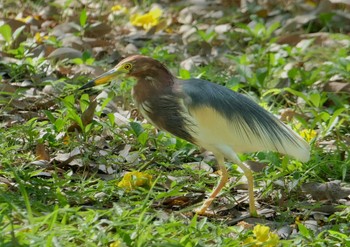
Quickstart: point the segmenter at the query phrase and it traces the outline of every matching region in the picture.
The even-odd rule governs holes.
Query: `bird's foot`
[[[207,210],[207,208],[204,208],[202,205],[202,207],[195,209],[194,208],[194,213],[198,214],[196,215],[205,216],[213,216],[215,214],[214,211],[210,210]]]
[[[214,211],[210,210],[208,210],[208,207],[206,207],[202,206],[202,207],[195,209],[194,208],[194,212],[198,215],[205,216],[213,216],[215,215]],[[250,215],[252,217],[259,217],[259,215],[255,207],[251,209],[249,209],[249,213],[248,216]]]

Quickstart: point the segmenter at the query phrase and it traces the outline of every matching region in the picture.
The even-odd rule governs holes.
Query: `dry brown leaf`
[[[83,113],[81,118],[84,126],[85,126],[92,122],[95,110],[97,106],[97,102],[98,101],[95,100],[91,101],[89,106]]]
[[[50,156],[48,151],[46,147],[43,143],[38,143],[36,146],[35,153],[36,151],[36,159],[39,160],[44,160],[48,161],[50,160]]]
[[[277,39],[277,43],[280,44],[287,44],[295,46],[296,45],[302,40],[313,39],[313,44],[318,45],[326,46],[337,45],[341,45],[341,41],[333,39],[331,33],[319,32],[317,33],[312,33],[308,34],[300,33],[294,33],[282,35]]]
[[[71,71],[71,73],[75,75],[75,76],[84,75],[93,76],[101,74],[104,72],[101,67],[94,66],[90,65],[83,64],[79,64],[79,65],[72,66]]]
[[[71,165],[75,165],[82,166],[80,158],[79,160],[76,160],[76,159],[79,155],[80,157],[81,151],[79,148],[75,148],[69,153],[59,153],[52,159],[54,160],[59,163],[60,163],[59,166]],[[74,160],[74,164],[73,162]]]
[[[350,194],[350,188],[346,187],[342,187],[340,181],[330,181],[332,182],[321,183],[309,182],[311,183],[306,183],[301,186],[303,191],[306,193],[311,194],[312,198],[317,201],[321,200],[325,200],[336,201],[343,198],[348,197]]]
[[[44,54],[44,57],[46,57],[55,50],[54,46],[45,44],[41,44],[36,47],[31,51],[35,57],[37,57],[41,54]]]
[[[343,92],[350,93],[350,83],[348,82],[341,82],[335,81],[331,81],[329,82],[328,82],[323,86],[323,90],[327,92],[334,92],[339,93]]]
[[[205,162],[203,161],[199,161],[201,162],[194,162],[186,163],[181,166],[185,167],[189,167],[194,170],[204,170],[208,172],[213,172],[213,168]]]
[[[12,85],[5,83],[0,83],[0,91],[2,95],[4,92],[12,94],[11,93],[17,92],[16,91],[18,87],[16,87]]]
[[[119,152],[119,156],[120,156],[126,159],[127,158],[132,147],[131,145],[127,144],[126,144],[124,148]]]
[[[58,60],[66,59],[81,58],[82,56],[82,52],[72,48],[68,47],[63,47],[59,48],[50,53],[51,54],[47,57],[50,59],[60,59]]]
[[[284,122],[289,122],[293,119],[296,114],[296,112],[292,109],[284,109],[280,114],[280,120]]]
[[[77,29],[77,24],[73,22],[69,22],[67,23],[63,23],[58,25],[54,27],[51,33],[51,35],[58,37],[63,37],[69,33],[74,33],[79,31],[78,27]]]
[[[83,38],[84,44],[89,46],[93,48],[91,49],[95,49],[99,47],[109,47],[114,45],[114,42],[110,40],[94,38]],[[108,51],[109,50],[105,51],[108,52]]]
[[[269,164],[260,162],[249,160],[245,161],[245,164],[247,164],[251,170],[255,172],[259,172],[263,170],[267,165]]]
[[[83,126],[85,126],[91,123],[93,119],[94,113],[97,106],[97,102],[98,101],[95,100],[91,101],[89,106],[83,113],[81,117],[82,122]],[[79,123],[73,123],[72,125],[68,127],[67,131],[70,132],[74,132],[76,131],[81,132],[81,127],[77,124]]]
[[[47,109],[54,105],[55,105],[55,99],[53,99],[39,95],[41,96],[31,97],[29,96],[19,100],[11,100],[11,106],[17,110],[30,111],[36,111],[44,109]]]
[[[85,34],[88,37],[95,37],[93,38],[101,37],[111,32],[112,28],[108,25],[106,23],[100,22],[96,22],[92,24],[91,24],[86,31]]]
[[[186,59],[180,63],[181,68],[183,68],[189,71],[194,70],[192,69],[197,68],[208,63],[207,59],[201,56],[197,55],[195,56],[193,56]]]
[[[245,221],[242,221],[238,222],[236,226],[239,226],[246,230],[249,229],[253,229],[254,225],[246,222]]]
[[[205,193],[188,193],[185,195],[181,196],[177,196],[171,197],[166,199],[160,203],[157,203],[162,207],[174,209],[179,209],[184,208],[188,206],[193,205],[203,200],[205,196]]]
[[[89,49],[89,46],[83,41],[81,37],[79,37],[72,33],[69,33],[61,37],[62,47],[69,47],[75,49],[79,51],[83,51],[84,50]]]

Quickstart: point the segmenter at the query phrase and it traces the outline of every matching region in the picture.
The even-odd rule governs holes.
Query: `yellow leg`
[[[217,185],[210,195],[208,199],[205,200],[203,204],[199,210],[197,210],[197,214],[205,214],[206,211],[216,197],[225,185],[228,179],[228,173],[225,166],[224,161],[224,157],[222,156],[218,156],[219,155],[216,156],[219,167],[219,169],[221,173],[219,181]]]
[[[237,164],[243,171],[245,176],[246,176],[248,184],[249,207],[250,215],[253,216],[258,216],[255,205],[254,186],[254,184],[252,172],[248,166],[241,162],[239,158],[236,154],[231,148],[224,148],[226,149],[222,149],[226,158]]]
[[[252,172],[249,167],[242,163],[235,153],[230,149],[223,149],[222,152],[225,156],[238,165],[243,171],[247,179],[248,185],[249,206],[250,216],[258,216],[255,205],[254,184]],[[217,160],[219,167],[220,172],[221,170],[221,176],[217,186],[215,188],[207,200],[205,200],[203,204],[199,210],[197,210],[197,214],[204,214],[212,202],[222,189],[226,183],[228,179],[228,173],[225,166],[224,161],[224,156],[220,153],[221,154],[216,153],[215,156]]]
[[[240,161],[236,161],[239,166],[243,171],[245,176],[246,176],[248,184],[248,188],[249,204],[249,209],[251,216],[258,216],[255,205],[254,186],[254,182],[252,172],[249,167],[248,167],[243,163]]]

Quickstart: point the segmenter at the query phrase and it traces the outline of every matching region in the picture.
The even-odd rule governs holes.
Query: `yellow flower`
[[[253,232],[257,240],[261,242],[266,242],[268,240],[270,231],[270,228],[266,226],[262,225],[256,225],[253,230]]]
[[[127,8],[118,4],[119,5],[115,5],[110,9],[114,12],[120,12],[125,13],[127,12]]]
[[[125,247],[126,246],[121,240],[117,240],[109,244],[109,247]]]
[[[244,245],[253,246],[257,246],[253,244],[257,241],[252,237],[248,237],[243,243]]]
[[[270,231],[270,228],[266,226],[262,225],[256,225],[253,230],[254,237],[248,237],[244,242],[245,245],[257,247],[260,246],[269,247],[273,247],[277,246],[279,242],[279,238],[277,234]]]
[[[44,42],[43,41],[48,39],[50,37],[48,36],[44,36],[42,35],[38,32],[36,32],[34,36],[35,41],[40,44]]]
[[[153,7],[148,13],[144,14],[143,15],[138,13],[131,16],[130,19],[131,24],[135,26],[142,27],[146,30],[148,30],[152,27],[156,26],[159,22],[159,20],[162,14],[162,10],[160,8],[156,7]]]
[[[146,173],[135,171],[127,173],[126,173],[123,178],[118,184],[118,186],[127,190],[130,191],[138,187],[147,187],[151,186],[152,182],[152,176]]]
[[[300,136],[304,138],[307,142],[309,142],[314,139],[317,135],[317,132],[315,130],[311,129],[305,129],[301,131],[300,132]]]
[[[270,238],[267,245],[266,246],[272,247],[277,246],[279,242],[279,238],[277,234],[275,233],[270,233]]]

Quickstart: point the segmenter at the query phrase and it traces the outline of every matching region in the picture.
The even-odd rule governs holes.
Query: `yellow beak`
[[[78,89],[81,90],[93,87],[99,85],[105,84],[109,82],[118,75],[128,73],[128,70],[125,70],[122,65],[117,65],[117,66],[110,70],[106,72],[94,79],[90,81]]]

